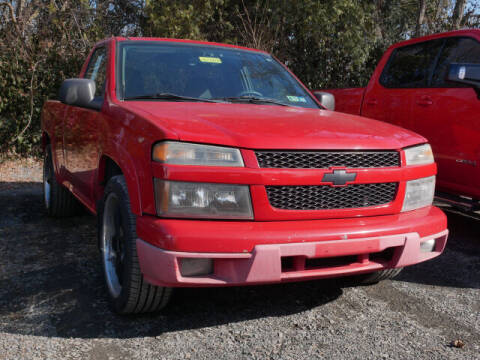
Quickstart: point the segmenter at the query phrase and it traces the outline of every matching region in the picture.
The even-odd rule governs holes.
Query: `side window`
[[[428,79],[433,70],[434,63],[444,39],[440,39],[411,45],[395,49],[383,71],[380,78],[380,83],[387,88],[424,88],[428,86]]]
[[[434,87],[469,87],[467,85],[449,82],[445,82],[445,78],[448,70],[449,63],[463,63],[480,64],[480,43],[471,38],[447,38],[444,46],[438,61],[438,63],[432,77],[431,86]]]
[[[95,97],[98,98],[103,98],[104,94],[106,74],[106,62],[107,58],[106,49],[102,47],[95,50],[90,60],[85,73],[84,78],[88,78],[94,81],[96,86]]]

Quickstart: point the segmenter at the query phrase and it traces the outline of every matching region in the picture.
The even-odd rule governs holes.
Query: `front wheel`
[[[171,288],[154,286],[146,282],[141,272],[136,247],[136,219],[131,210],[126,183],[123,176],[114,176],[108,182],[106,187],[103,200],[99,207],[98,215],[99,225],[99,241],[102,257],[106,285],[110,300],[115,311],[121,314],[152,312],[158,311],[167,305],[172,292]]]
[[[397,276],[403,269],[404,268],[396,268],[392,269],[389,269],[377,271],[370,273],[355,276],[354,279],[355,279],[357,283],[362,284],[368,285],[369,284],[375,284],[383,280],[390,279],[391,279]]]

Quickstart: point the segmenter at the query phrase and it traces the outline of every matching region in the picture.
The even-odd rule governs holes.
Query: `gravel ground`
[[[95,219],[88,215],[62,220],[47,218],[42,208],[41,182],[41,166],[33,161],[16,164],[0,164],[0,287],[0,359],[244,359],[311,359],[315,358],[378,359],[480,359],[480,216],[448,211],[451,235],[445,253],[434,260],[405,269],[398,278],[372,286],[352,287],[340,280],[321,281],[253,287],[208,289],[182,289],[177,292],[166,312],[156,315],[133,317],[119,317],[110,311],[103,286],[102,273],[95,237]],[[465,345],[459,349],[449,344],[460,339]]]

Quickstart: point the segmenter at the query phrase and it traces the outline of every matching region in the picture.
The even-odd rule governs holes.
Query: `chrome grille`
[[[260,168],[319,168],[326,169],[332,167],[361,168],[400,167],[400,153],[396,151],[257,151],[255,152]]]
[[[356,184],[340,187],[334,187],[327,185],[287,186],[266,186],[267,195],[271,206],[279,209],[292,210],[322,210],[333,209],[360,208],[386,204],[392,202],[395,198],[397,191],[398,183],[374,183],[372,184]]]

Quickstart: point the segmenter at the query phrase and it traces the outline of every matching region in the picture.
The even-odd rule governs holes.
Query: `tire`
[[[54,171],[51,149],[51,145],[48,145],[45,150],[43,170],[43,194],[44,204],[47,214],[52,217],[58,217],[58,218],[76,215],[80,211],[81,207],[78,201],[70,191],[61,184],[57,182]]]
[[[172,289],[152,285],[146,282],[141,272],[136,247],[136,218],[131,209],[126,182],[123,175],[118,175],[111,178],[106,185],[103,200],[99,203],[98,219],[99,229],[98,233],[106,287],[114,311],[120,314],[134,314],[158,311],[166,306],[171,296]]]
[[[393,269],[389,269],[378,271],[371,273],[360,275],[354,277],[357,283],[362,284],[368,285],[369,284],[375,284],[379,282],[387,279],[391,279],[397,276],[403,269],[404,268],[395,268]]]

